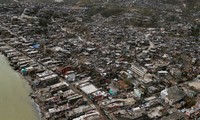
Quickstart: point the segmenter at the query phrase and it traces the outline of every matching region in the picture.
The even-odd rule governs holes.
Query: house
[[[64,76],[66,81],[70,82],[74,82],[76,77],[76,73],[75,75],[74,71],[70,71]]]
[[[181,112],[175,112],[171,114],[160,119],[163,120],[187,120],[185,114]]]
[[[95,101],[99,101],[107,97],[108,95],[105,91],[99,90],[97,91],[96,91],[90,94],[90,98]]]
[[[96,91],[98,91],[98,88],[95,88],[97,87],[92,84],[88,82],[84,83],[79,85],[80,90],[81,90],[86,94],[88,95]]]
[[[127,107],[135,104],[135,102],[136,102],[134,98],[129,98],[125,99],[105,99],[101,101],[98,102],[98,104],[99,104],[101,108],[103,108],[106,113],[109,113],[117,111]]]
[[[200,75],[197,75],[196,79],[195,77],[194,80],[188,83],[188,86],[196,90],[197,91],[199,91],[200,89]]]
[[[135,87],[134,92],[135,96],[140,99],[144,93],[139,89],[136,89]]]
[[[67,66],[63,67],[57,68],[56,72],[61,75],[65,75],[67,72],[72,70],[72,67],[70,66]]]
[[[122,120],[148,120],[149,119],[146,113],[145,109],[138,107],[137,108],[133,108],[127,111],[127,114],[123,114],[119,112],[117,112],[119,113],[115,115],[117,119]]]
[[[147,114],[149,118],[153,119],[157,119],[161,117],[162,116],[164,116],[162,115],[167,113],[166,109],[162,106],[158,105],[158,106],[150,108],[149,109],[147,113],[149,114]]]
[[[48,85],[52,85],[59,82],[58,75],[56,74],[51,74],[53,75],[49,75],[38,79],[39,82],[41,86],[46,87]]]
[[[78,117],[83,115],[88,112],[95,111],[95,106],[93,105],[82,105],[78,107],[66,112],[65,115],[67,119]]]
[[[168,74],[168,71],[166,71],[160,70],[162,71],[158,71],[157,74],[160,76],[164,76]]]
[[[100,115],[100,113],[96,111],[91,111],[93,112],[90,112],[86,114],[79,117],[72,119],[75,120],[87,120],[85,119],[90,120],[95,120],[99,119]]]
[[[66,82],[62,81],[62,82],[55,84],[54,84],[50,86],[48,87],[50,87],[50,91],[48,92],[53,92],[61,90],[64,91],[68,90],[68,86],[69,86]]]
[[[172,86],[174,87],[167,88],[161,91],[161,98],[165,100],[165,102],[171,104],[169,105],[174,105],[172,104],[176,103],[181,100],[186,96],[185,92],[179,89],[177,86]]]
[[[180,69],[176,68],[171,68],[170,71],[171,75],[175,76],[176,77],[180,77],[182,73]]]

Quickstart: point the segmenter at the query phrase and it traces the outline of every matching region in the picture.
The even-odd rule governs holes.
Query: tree
[[[39,21],[39,25],[42,27],[47,27],[48,25],[48,20],[44,18],[40,18]]]
[[[196,104],[196,102],[195,98],[186,98],[185,102],[186,101],[185,107],[187,108],[190,108]]]
[[[130,87],[134,86],[133,85],[131,81],[132,80],[126,79],[124,80],[125,84],[126,84]]]

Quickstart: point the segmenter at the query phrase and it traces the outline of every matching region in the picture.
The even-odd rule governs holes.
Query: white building
[[[132,64],[131,69],[134,73],[140,77],[144,78],[144,77],[147,72],[148,71],[144,68],[138,65],[134,64]]]

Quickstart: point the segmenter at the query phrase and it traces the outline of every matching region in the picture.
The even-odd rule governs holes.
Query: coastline
[[[11,63],[7,57],[3,54],[1,53],[3,52],[0,52],[0,56],[4,57],[6,61],[7,62],[9,67],[14,71],[12,72],[16,72],[20,79],[24,81],[25,83],[24,89],[30,94],[27,96],[30,100],[31,106],[32,108],[33,106],[33,110],[34,109],[36,113],[34,113],[38,116],[36,116],[37,120],[42,120],[42,118],[41,111],[39,106],[35,101],[30,95],[33,91],[34,92],[31,86],[30,85],[30,80],[26,77],[21,74],[18,70],[14,70],[12,66],[9,64]]]
[[[34,92],[30,85],[29,79],[25,77],[18,71],[16,71],[19,75],[21,79],[22,77],[23,81],[24,79],[27,84],[28,89],[30,89],[30,90],[29,94],[30,92],[29,97],[31,99],[32,105],[36,111],[38,115],[38,120],[42,120],[42,116],[40,107],[39,106],[31,96],[31,93]],[[8,60],[7,59],[7,61],[8,61]]]

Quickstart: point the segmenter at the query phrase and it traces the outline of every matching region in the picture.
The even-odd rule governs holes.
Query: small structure
[[[80,88],[84,93],[88,95],[89,94],[94,93],[92,92],[98,91],[98,87],[97,89],[93,84],[89,83],[84,83],[86,84],[82,84],[80,87]]]
[[[70,73],[66,75],[65,76],[65,80],[68,82],[74,82],[76,77],[75,73],[71,72],[73,73]]]
[[[73,69],[69,66],[65,66],[67,67],[63,67],[57,68],[56,72],[61,75],[66,75],[67,72],[72,70]]]

